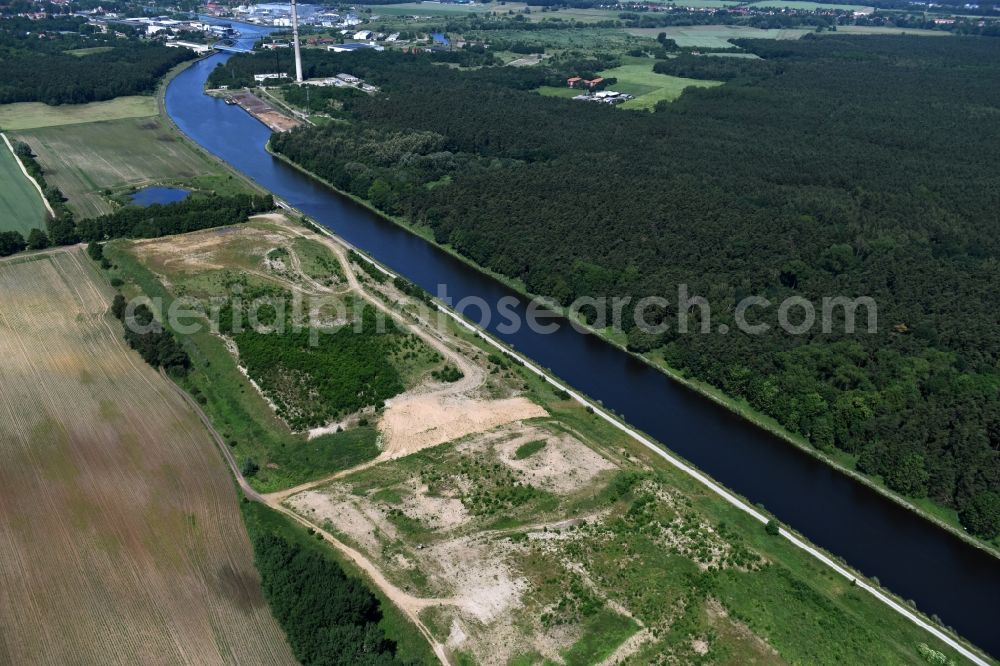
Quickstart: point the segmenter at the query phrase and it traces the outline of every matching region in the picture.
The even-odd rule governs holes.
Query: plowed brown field
[[[208,433],[164,379],[125,346],[118,323],[105,313],[113,293],[79,248],[33,258],[0,261],[0,618],[0,664],[272,664],[295,662],[262,596],[250,546],[240,518],[235,487]]]

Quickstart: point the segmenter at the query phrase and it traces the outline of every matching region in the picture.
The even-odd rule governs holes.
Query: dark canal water
[[[503,320],[494,312],[491,332],[666,445],[733,490],[764,506],[785,522],[865,574],[878,577],[884,585],[929,614],[934,613],[984,649],[999,656],[1000,562],[764,431],[744,421],[601,340],[564,325],[555,334],[541,335],[522,326],[518,332],[506,335],[495,328]],[[264,187],[407,278],[435,294],[442,283],[455,300],[475,295],[494,305],[513,292],[443,252],[271,157],[264,148],[270,130],[239,108],[202,94],[207,74],[228,56],[219,54],[191,66],[169,85],[166,100],[168,113],[189,137]],[[467,314],[478,319],[475,309]]]

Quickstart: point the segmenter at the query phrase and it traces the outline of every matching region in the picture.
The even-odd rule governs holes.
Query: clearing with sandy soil
[[[118,323],[106,312],[113,293],[79,248],[0,262],[0,428],[0,501],[4,515],[0,535],[0,664],[160,664],[295,663],[261,594],[250,547],[238,509],[236,492],[221,458],[198,419],[161,376],[124,345]]]

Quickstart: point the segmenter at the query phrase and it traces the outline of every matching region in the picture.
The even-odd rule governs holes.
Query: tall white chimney
[[[290,0],[291,4],[291,16],[293,36],[293,45],[295,62],[296,78],[296,82],[302,82],[303,78],[298,25],[297,7],[296,0]]]

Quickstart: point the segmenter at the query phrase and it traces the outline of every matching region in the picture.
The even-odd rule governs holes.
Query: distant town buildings
[[[372,49],[378,51],[384,51],[386,47],[371,43],[347,43],[343,44],[334,44],[327,47],[328,51],[337,52],[349,52],[361,49]]]
[[[262,74],[255,74],[254,77],[255,82],[260,83],[265,82],[269,80],[278,80],[290,78],[287,73],[266,73]]]
[[[187,48],[200,55],[207,53],[213,50],[212,46],[206,44],[202,44],[181,40],[168,40],[164,45],[168,47]]]
[[[344,73],[340,73],[333,77],[310,79],[302,82],[306,85],[325,87],[331,86],[336,87],[351,87],[356,88],[368,93],[372,93],[380,91],[378,87],[367,83],[361,79],[350,74]]]

